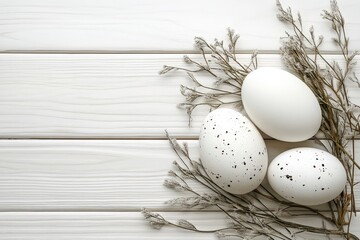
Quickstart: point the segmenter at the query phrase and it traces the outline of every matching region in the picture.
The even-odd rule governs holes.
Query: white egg
[[[308,139],[317,133],[320,127],[322,118],[320,106],[314,94],[306,84],[298,78],[290,73],[280,69],[274,68],[260,68],[251,72],[245,79],[242,86],[242,99],[245,110],[249,117],[258,128],[268,135],[276,139],[284,141],[293,142],[302,141]]]
[[[284,152],[277,156],[269,165],[267,176],[269,182],[272,188],[280,195],[286,199],[301,205],[316,205],[328,202],[338,196],[343,190],[346,184],[346,173],[344,167],[336,157],[325,151],[314,148],[296,148]]]
[[[205,169],[210,178],[220,187],[226,191],[235,194],[244,194],[253,190],[259,186],[265,177],[268,164],[267,148],[261,135],[253,124],[245,116],[234,110],[222,108],[213,111],[206,117],[201,130],[199,138],[200,150],[200,158]]]

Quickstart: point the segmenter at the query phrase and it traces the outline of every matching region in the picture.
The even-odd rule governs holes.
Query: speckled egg
[[[205,169],[210,178],[220,187],[226,191],[235,194],[245,194],[257,188],[265,178],[268,164],[267,148],[261,135],[254,125],[244,116],[238,112],[230,109],[222,108],[213,111],[206,117],[202,126],[199,138],[200,152],[200,158]]]
[[[286,71],[275,68],[266,67],[254,70],[250,74],[246,76],[242,86],[242,101],[247,114],[254,124],[261,130],[268,135],[279,140],[291,142],[296,142],[308,139],[317,133],[320,127],[322,118],[321,109],[316,97],[309,87],[301,80],[294,75]]]
[[[308,205],[306,206],[316,205],[328,202],[338,196],[342,191],[346,184],[346,173],[344,167],[336,157],[325,151],[314,148],[296,148],[284,152],[277,156],[269,165],[267,176],[269,182],[272,188],[280,195],[286,199],[301,205]]]

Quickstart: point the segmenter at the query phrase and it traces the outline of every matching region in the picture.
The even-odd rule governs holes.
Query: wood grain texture
[[[104,212],[100,213],[94,212],[78,212],[74,213],[68,212],[59,213],[0,213],[0,239],[55,239],[74,239],[75,235],[77,240],[88,239],[155,239],[211,239],[217,239],[213,234],[198,234],[173,228],[164,228],[160,231],[151,228],[139,212],[112,212],[114,213]],[[217,226],[224,226],[227,220],[219,214],[215,213],[193,214],[195,213],[164,213],[171,220],[175,220],[178,216],[187,217],[203,228],[210,229]]]
[[[173,198],[185,195],[164,187],[163,182],[167,177],[168,171],[173,168],[171,163],[178,159],[166,140],[71,140],[1,140],[0,145],[0,211],[67,211],[71,210],[110,211],[120,211],[138,210],[142,207],[149,207],[161,209],[171,209],[164,202]],[[313,141],[297,143],[285,143],[268,139],[267,144],[269,151],[269,160],[273,158],[283,151],[291,148],[303,146],[316,146]],[[187,141],[194,160],[198,159],[198,148],[197,141]],[[360,190],[356,188],[357,203],[360,204]],[[203,191],[202,187],[194,184],[193,188],[199,191]],[[360,147],[359,140],[356,146],[358,152]]]
[[[215,37],[222,39],[226,38],[226,27],[234,28],[240,36],[238,52],[249,53],[254,49],[259,49],[259,66],[283,67],[279,54],[280,39],[289,28],[276,19],[276,7],[274,1],[227,0],[220,3],[214,0],[183,1],[147,0],[0,0],[0,240],[27,240],[154,239],[217,239],[213,234],[200,234],[169,228],[154,230],[146,223],[139,211],[144,206],[160,211],[171,220],[182,218],[190,220],[203,229],[226,226],[228,220],[218,212],[188,212],[184,209],[167,206],[163,201],[186,195],[165,188],[162,184],[177,157],[163,138],[165,128],[174,136],[195,139],[198,135],[198,129],[207,112],[205,108],[195,113],[192,128],[188,128],[186,114],[175,106],[184,100],[179,91],[179,84],[190,84],[184,73],[174,73],[164,77],[156,75],[164,64],[183,66],[182,53],[194,53],[193,36],[201,36],[211,41]],[[282,0],[284,7],[291,5],[295,14],[298,10],[302,13],[305,29],[314,24],[316,33],[325,35],[325,40],[322,50],[338,61],[340,53],[331,42],[331,26],[319,16],[322,10],[329,8],[329,0],[305,1]],[[360,49],[360,20],[358,13],[360,2],[352,0],[339,1],[339,6],[345,17],[351,49]],[[266,140],[271,159],[284,150],[299,146],[315,146],[314,141],[290,144],[272,140]],[[349,93],[355,103],[360,104],[360,90],[353,84],[349,84]],[[188,140],[190,150],[196,160],[199,154],[197,140]],[[358,217],[353,219],[351,228],[356,235],[360,236],[360,221]],[[353,144],[356,160],[360,155],[360,138]],[[360,205],[360,189],[355,187],[356,203]],[[320,223],[314,219],[305,218],[301,220],[315,225]],[[240,56],[241,61],[248,62],[249,54]],[[19,140],[19,138],[44,138],[45,140]],[[198,75],[200,81],[208,81],[208,76]],[[203,187],[196,185],[191,186],[198,191],[204,191]],[[354,69],[360,75],[360,65]],[[355,179],[360,179],[358,172]]]
[[[201,0],[197,1],[187,0],[175,2],[162,0],[139,0],[135,1],[129,0],[122,1],[108,0],[99,1],[93,0],[66,0],[60,1],[50,0],[1,0],[0,5],[0,51],[45,51],[49,50],[58,51],[117,51],[134,52],[193,51],[192,41],[194,36],[202,36],[208,39],[225,38],[227,26],[236,29],[242,37],[239,42],[239,50],[257,49],[274,51],[279,49],[279,38],[285,35],[284,31],[289,29],[276,19],[276,6],[274,1],[249,1],[228,0],[220,4],[218,1]],[[331,43],[330,24],[321,19],[320,15],[323,9],[329,9],[329,0],[314,1],[308,0],[299,2],[288,0],[283,0],[284,9],[291,5],[295,14],[299,11],[303,14],[304,28],[314,25],[317,33],[321,33],[326,37],[324,49],[330,51],[336,50]],[[360,49],[360,23],[356,12],[360,7],[360,3],[352,0],[339,1],[339,5],[346,18],[348,33],[352,40],[352,49]]]
[[[194,112],[192,128],[188,128],[188,118],[184,110],[175,107],[184,100],[179,90],[181,84],[192,85],[185,73],[179,72],[161,76],[157,74],[164,64],[182,67],[189,67],[183,63],[181,54],[165,54],[161,55],[143,54],[113,54],[85,54],[1,54],[0,59],[0,138],[137,138],[141,137],[154,138],[164,137],[164,130],[168,129],[173,135],[181,137],[196,137],[199,131],[199,127],[208,111],[204,109]],[[283,67],[280,56],[271,54],[260,54],[259,59],[259,66]],[[360,104],[360,89],[354,84],[349,84],[349,94],[356,103]],[[247,63],[251,55],[244,54],[239,57],[240,61]],[[197,75],[200,81],[209,82],[209,77],[204,75]],[[339,55],[328,55],[329,59],[341,60]],[[355,65],[355,72],[360,73],[360,65]],[[198,60],[200,55],[193,55]]]
[[[213,240],[218,239],[214,233],[196,233],[169,227],[165,227],[160,230],[152,229],[139,212],[46,212],[42,213],[36,212],[14,213],[0,212],[0,239],[13,240],[27,239],[28,240],[64,240],[75,239],[79,240],[102,239],[115,239],[158,240],[166,239],[183,240]],[[211,230],[222,227],[226,227],[228,220],[223,214],[217,213],[195,213],[171,212],[169,213],[162,213],[168,220],[176,222],[180,218],[189,220],[200,229],[205,230]],[[356,227],[360,222],[359,216],[352,220],[352,233],[360,237],[360,229]],[[299,221],[301,222],[312,223],[314,227],[322,223],[314,219],[304,218]],[[318,239],[316,240],[329,239],[316,236],[303,235],[303,239]],[[331,239],[340,239],[335,237],[331,237]],[[264,238],[255,238],[259,240]]]

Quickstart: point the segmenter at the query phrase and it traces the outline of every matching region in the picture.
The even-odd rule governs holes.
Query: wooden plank
[[[36,0],[1,0],[0,5],[0,51],[7,51],[77,51],[81,50],[104,51],[147,52],[174,51],[193,51],[193,36],[202,36],[208,39],[219,38],[225,38],[227,26],[236,29],[242,37],[239,42],[239,50],[245,50],[254,49],[275,51],[279,49],[279,39],[288,28],[276,19],[276,7],[274,1],[247,1],[229,0],[220,5],[217,1],[201,0],[197,1],[187,0],[176,2],[161,0],[154,0],[150,2],[146,0],[133,1],[129,0],[122,1],[104,0],[100,2],[95,0],[68,0],[58,1]],[[282,0],[284,8],[291,5],[295,14],[299,11],[303,14],[304,28],[314,25],[317,33],[322,34],[326,37],[324,50],[335,50],[331,42],[330,25],[321,19],[320,15],[323,9],[329,9],[329,0],[313,1],[309,0],[298,2],[288,0]],[[348,33],[352,40],[352,49],[360,49],[360,21],[356,10],[360,8],[360,2],[347,0],[338,2],[346,20]]]
[[[67,210],[81,211],[112,210],[121,211],[138,210],[142,207],[149,207],[161,209],[170,209],[164,202],[175,197],[188,196],[183,193],[176,192],[163,186],[163,182],[167,177],[167,173],[172,167],[172,163],[177,157],[166,140],[86,140],[1,140],[0,145],[0,211],[60,211]],[[281,152],[291,148],[302,146],[316,146],[313,141],[297,143],[285,143],[273,140],[268,140],[269,158],[272,159]],[[197,141],[188,141],[190,150],[194,159],[198,159],[198,148]],[[359,206],[360,189],[356,186],[355,192]],[[195,184],[193,188],[200,192],[205,190],[200,186]],[[357,144],[357,151],[360,151],[360,144]]]
[[[34,240],[51,239],[56,240],[75,239],[79,240],[102,239],[126,239],[147,240],[172,239],[176,240],[191,239],[198,240],[219,239],[212,233],[196,233],[169,227],[164,227],[160,230],[156,230],[150,227],[139,212],[0,212],[0,239],[15,240],[23,239]],[[211,213],[207,212],[199,213],[169,212],[167,213],[162,213],[169,221],[176,221],[181,218],[189,220],[196,225],[199,229],[208,230],[227,226],[228,219],[222,213]],[[360,229],[356,226],[360,225],[359,217],[355,217],[352,222],[352,232],[356,235],[360,236]],[[310,221],[314,226],[319,224],[316,219],[307,217],[301,220],[309,224]],[[308,237],[302,239],[329,239],[316,236],[304,235]],[[331,239],[340,239],[333,236]],[[255,238],[259,240],[265,238]]]
[[[30,240],[35,239],[52,239],[57,240],[72,239],[76,236],[77,240],[94,239],[155,239],[210,239],[217,239],[213,234],[198,234],[173,228],[164,228],[160,231],[153,229],[147,224],[140,212],[104,212],[100,213],[94,212],[78,212],[74,213],[70,212],[42,213],[3,213],[0,213],[0,239],[26,239]],[[184,217],[188,214],[189,220],[193,220],[198,223],[203,227],[210,228],[220,225],[224,225],[225,219],[219,219],[220,214],[212,213],[198,214],[170,213],[168,215],[170,219],[174,219],[180,215]],[[205,219],[204,215],[211,218]]]
[[[194,112],[192,128],[188,128],[188,118],[184,110],[176,107],[180,103],[185,101],[179,90],[180,84],[192,85],[184,73],[177,72],[162,77],[157,74],[164,64],[182,67],[190,67],[183,63],[181,54],[145,54],[141,55],[77,54],[0,54],[0,138],[142,138],[146,137],[153,138],[164,137],[164,130],[168,129],[173,135],[181,137],[196,137],[207,110],[203,109]],[[259,58],[259,66],[283,67],[280,56],[271,54],[261,54]],[[360,104],[360,89],[353,83],[349,88],[349,92],[356,103]],[[240,61],[247,63],[250,56],[245,54],[239,57]],[[199,75],[199,80],[209,82],[208,76]],[[355,72],[360,73],[360,65],[355,65]],[[327,57],[341,60],[340,56],[336,55]],[[199,59],[198,54],[192,57]]]

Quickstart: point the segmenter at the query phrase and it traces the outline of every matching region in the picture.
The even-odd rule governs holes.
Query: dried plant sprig
[[[288,33],[282,42],[281,51],[283,61],[288,68],[293,71],[305,82],[318,98],[321,107],[323,119],[321,130],[328,142],[328,150],[339,159],[340,159],[346,170],[349,187],[346,188],[340,197],[335,199],[332,203],[338,213],[338,218],[336,222],[340,227],[346,225],[351,217],[347,217],[350,206],[350,214],[356,212],[354,189],[355,184],[354,179],[354,172],[355,168],[360,169],[360,167],[352,155],[349,146],[356,136],[360,135],[359,115],[355,115],[355,110],[360,108],[351,102],[347,94],[346,82],[358,80],[352,69],[355,63],[354,59],[358,52],[349,53],[349,39],[346,34],[345,27],[345,21],[339,9],[336,1],[331,1],[331,11],[324,10],[322,15],[324,19],[330,21],[335,36],[333,39],[335,44],[341,52],[345,63],[343,69],[338,62],[328,60],[320,50],[323,40],[323,36],[315,37],[314,28],[311,26],[307,35],[303,28],[301,17],[295,18],[292,13],[290,8],[284,10],[279,1],[277,3],[279,20],[289,24],[292,28],[292,34]]]
[[[197,232],[216,232],[218,237],[223,238],[234,236],[244,239],[251,237],[261,236],[265,236],[271,239],[282,239],[287,240],[294,239],[304,233],[312,233],[321,234],[327,236],[341,236],[345,238],[359,239],[355,235],[346,232],[335,224],[333,218],[325,215],[319,211],[315,209],[278,199],[270,192],[262,186],[250,193],[240,196],[234,195],[225,191],[212,182],[206,173],[201,163],[194,161],[190,156],[187,147],[181,145],[167,134],[168,139],[172,148],[178,157],[178,160],[174,163],[176,170],[169,173],[172,180],[165,180],[165,186],[175,190],[187,191],[191,196],[178,198],[168,201],[169,204],[186,208],[196,210],[214,207],[220,210],[223,214],[229,218],[230,222],[228,227],[209,230],[201,230],[192,223],[182,219],[177,222],[168,221],[158,213],[154,213],[147,210],[143,210],[143,214],[153,227],[158,229],[166,225],[169,225]],[[315,227],[311,225],[300,224],[290,220],[303,215],[316,217],[323,222],[323,227]],[[189,185],[194,182],[202,185],[209,191],[203,195],[193,190]],[[278,206],[278,210],[273,211],[267,205]],[[291,209],[296,209],[296,211],[291,211]]]
[[[271,239],[292,239],[305,232],[327,235],[334,235],[341,236],[347,239],[360,239],[351,233],[349,228],[352,215],[355,211],[354,178],[354,171],[360,167],[350,152],[354,152],[354,144],[349,148],[354,139],[360,135],[360,117],[354,113],[360,107],[350,102],[345,82],[352,82],[360,88],[360,82],[353,70],[357,53],[349,51],[349,39],[346,34],[344,19],[335,1],[331,1],[331,10],[323,12],[323,18],[330,22],[335,36],[332,41],[338,46],[344,60],[344,65],[330,59],[319,50],[325,37],[315,35],[314,27],[310,27],[309,31],[304,30],[301,14],[293,15],[290,7],[285,10],[278,1],[278,19],[290,25],[292,29],[292,34],[287,32],[280,48],[283,60],[286,66],[303,80],[315,94],[321,106],[323,119],[321,129],[322,134],[328,142],[324,146],[341,161],[346,170],[348,186],[339,196],[328,204],[331,216],[327,216],[322,212],[312,208],[291,203],[278,198],[262,186],[251,193],[239,197],[226,192],[213,183],[204,170],[201,163],[191,159],[187,145],[180,146],[178,142],[168,136],[172,147],[179,159],[174,163],[177,171],[170,171],[169,175],[174,179],[165,181],[164,185],[174,190],[188,192],[192,196],[173,199],[167,202],[168,204],[196,210],[208,208],[217,208],[229,218],[231,223],[230,228],[216,229],[206,232],[216,232],[219,239],[234,236],[245,239],[257,236],[266,236]],[[186,71],[195,86],[181,86],[181,93],[186,97],[186,101],[182,104],[187,110],[190,123],[192,111],[200,106],[207,106],[213,109],[225,104],[232,103],[241,104],[241,89],[242,83],[247,74],[257,68],[257,56],[256,51],[252,56],[249,64],[239,63],[235,50],[238,37],[232,30],[228,30],[229,44],[226,48],[222,41],[216,40],[211,44],[200,38],[195,38],[195,46],[201,53],[202,61],[197,61],[187,56],[183,60],[193,68],[184,68],[169,66],[165,66],[159,74],[164,74],[174,70]],[[189,222],[175,223],[169,222],[155,213],[154,217],[147,217],[155,227],[166,225],[170,225],[194,231],[203,232]],[[304,215],[322,219],[323,226],[319,228],[295,223],[292,218]],[[209,192],[200,194],[190,187],[190,182],[196,182],[202,184]],[[201,72],[208,74],[213,81],[205,84],[199,81],[194,75]],[[271,206],[279,206],[277,210],[268,209],[268,201],[272,202]],[[229,101],[227,97],[234,97],[234,101]],[[149,212],[145,212],[145,216],[149,216]],[[349,225],[345,231],[345,225]]]
[[[171,71],[179,70],[187,72],[188,76],[192,81],[195,87],[192,87],[181,85],[181,94],[185,96],[186,101],[178,105],[185,108],[189,117],[189,124],[190,126],[192,113],[197,107],[206,105],[212,109],[218,108],[220,105],[229,104],[241,104],[241,100],[240,96],[242,83],[247,74],[257,68],[257,52],[253,53],[248,64],[244,64],[239,61],[235,52],[236,46],[239,36],[235,34],[233,30],[228,29],[228,46],[226,47],[224,42],[215,39],[212,45],[200,37],[195,37],[195,47],[201,54],[203,61],[197,61],[186,55],[184,57],[184,62],[190,64],[193,68],[184,68],[165,65],[159,73],[161,74],[165,74]],[[204,73],[216,80],[205,84],[197,80],[193,73],[200,73],[200,72]],[[227,97],[233,97],[230,101]]]

